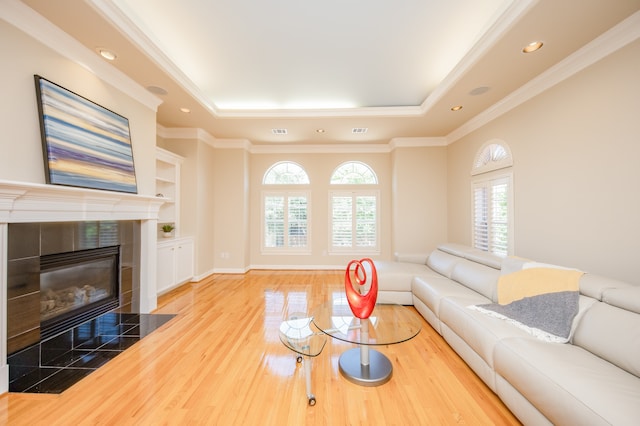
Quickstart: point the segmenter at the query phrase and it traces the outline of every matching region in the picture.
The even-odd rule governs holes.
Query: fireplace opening
[[[78,251],[40,256],[40,328],[41,339],[45,339],[67,330],[118,307],[119,303],[119,272],[120,246],[115,246]]]

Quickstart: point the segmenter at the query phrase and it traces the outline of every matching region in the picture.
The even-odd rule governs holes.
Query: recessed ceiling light
[[[117,57],[117,56],[113,51],[106,49],[102,48],[98,48],[97,50],[98,52],[103,58],[108,60],[111,61],[115,60]]]
[[[272,128],[272,133],[276,135],[285,135],[289,132],[287,132],[287,129],[283,128],[274,128],[273,130]]]
[[[463,107],[462,105],[459,105],[451,107],[451,111],[458,111],[462,109]]]
[[[184,113],[189,113],[192,111],[189,108],[183,107],[179,109],[181,110],[180,111]]]
[[[168,93],[166,89],[156,86],[155,86],[151,85],[153,86],[148,86],[146,89],[150,92],[159,95],[167,95]]]
[[[522,50],[523,53],[530,53],[534,52],[538,50],[543,46],[543,42],[539,41],[535,41],[526,45]]]
[[[368,129],[369,128],[352,128],[352,134],[362,134],[367,133]]]
[[[316,132],[321,134],[326,132],[325,131],[325,130],[321,128],[320,129],[316,129]]]

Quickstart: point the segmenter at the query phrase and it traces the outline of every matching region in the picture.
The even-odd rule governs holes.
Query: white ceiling
[[[92,50],[101,47],[111,49],[118,55],[113,64],[144,87],[155,86],[166,90],[157,114],[158,124],[168,128],[199,128],[220,139],[248,140],[255,145],[284,145],[385,144],[395,138],[443,138],[579,48],[640,9],[640,0],[272,0],[66,0],[62,3],[45,0],[21,0]],[[542,40],[545,46],[535,54],[524,55],[521,47],[533,40]],[[287,135],[273,135],[273,128],[287,128]],[[352,128],[368,128],[367,133],[353,134]],[[453,105],[463,105],[462,111],[451,112]],[[182,106],[192,110],[188,115],[179,111]]]
[[[115,0],[113,4],[129,21],[123,30],[131,34],[141,33],[193,83],[211,106],[217,110],[254,110],[329,109],[404,106],[419,106],[473,46],[512,0],[450,0],[446,1],[404,0],[302,0],[214,0],[210,1],[194,0]],[[105,11],[112,5],[101,5]]]

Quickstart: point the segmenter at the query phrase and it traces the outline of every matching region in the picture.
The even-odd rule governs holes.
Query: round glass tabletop
[[[421,328],[421,321],[417,314],[410,308],[405,306],[392,304],[377,304],[368,320],[362,320],[354,316],[349,306],[346,298],[341,297],[325,303],[317,308],[312,315],[314,325],[323,332],[337,339],[352,343],[367,345],[384,345],[400,343],[411,339],[417,335]]]

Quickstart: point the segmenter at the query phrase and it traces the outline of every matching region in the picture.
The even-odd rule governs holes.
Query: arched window
[[[513,254],[513,174],[511,168],[513,164],[512,156],[508,146],[504,141],[493,140],[484,144],[477,153],[473,163],[471,173],[474,177],[472,181],[472,204],[473,208],[472,229],[472,235],[473,247],[501,255]]]
[[[376,184],[378,183],[376,174],[369,166],[361,162],[352,161],[341,164],[332,174],[330,182],[332,184]]]
[[[482,174],[491,171],[513,166],[513,161],[511,153],[505,142],[497,140],[493,140],[484,144],[480,149],[476,155],[472,169],[472,175]]]
[[[308,191],[304,190],[282,189],[284,190],[263,190],[262,195],[262,250],[266,253],[284,253],[288,252],[305,253],[310,252],[310,196]],[[273,165],[268,169],[263,178],[263,185],[308,185],[310,181],[306,172],[300,165],[289,161],[283,161]]]
[[[329,247],[331,253],[363,253],[374,254],[379,253],[379,190],[369,187],[378,183],[377,177],[372,168],[361,162],[352,161],[344,163],[337,167],[332,174],[330,184],[344,186],[339,190],[330,190],[330,220],[331,227]],[[367,185],[367,188],[358,188],[359,185]]]
[[[263,184],[309,184],[310,182],[306,171],[299,165],[293,162],[287,161],[283,161],[275,164],[268,169],[263,178]]]

